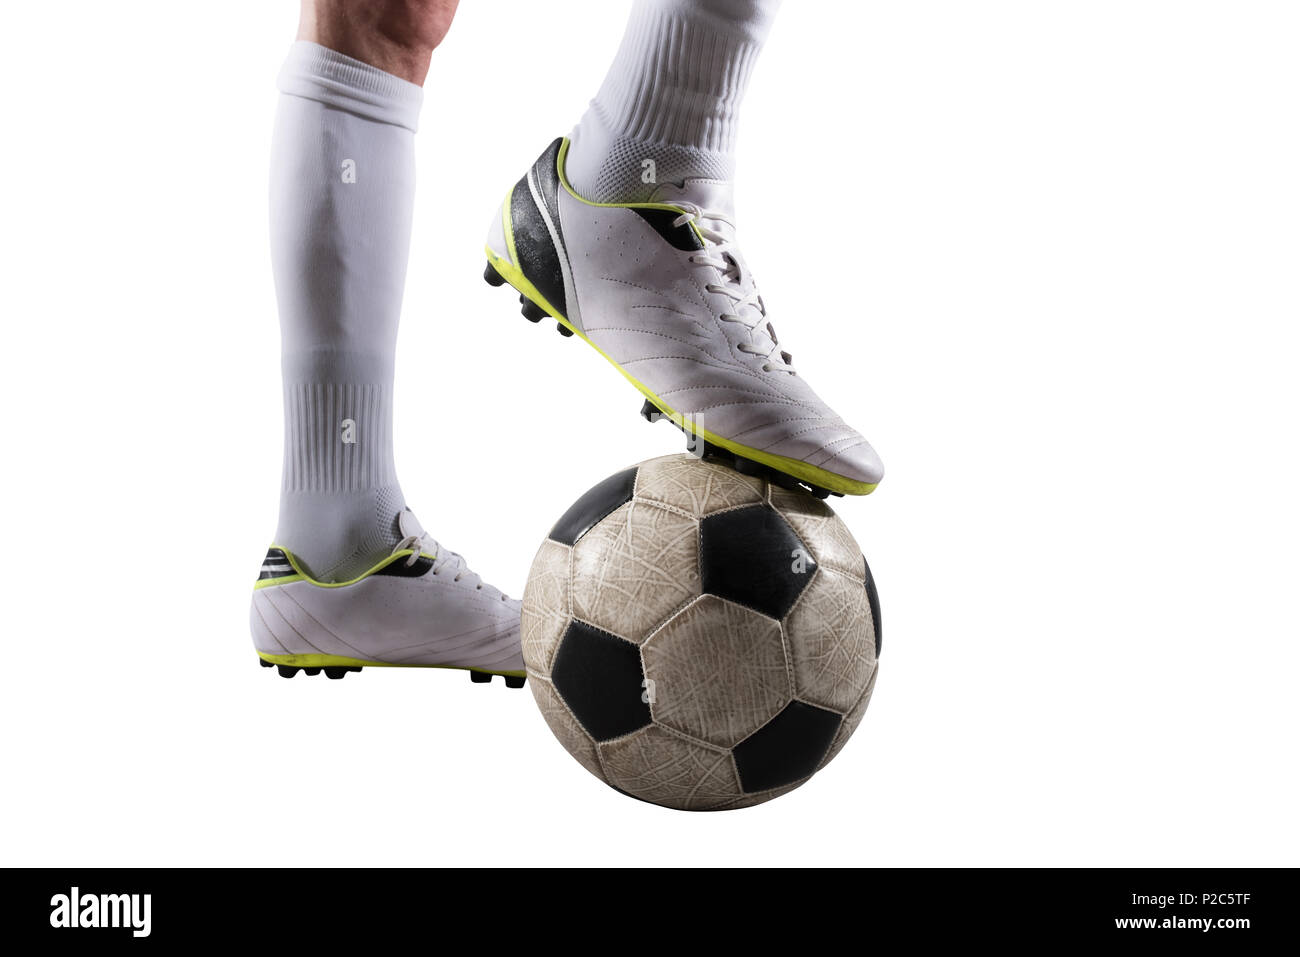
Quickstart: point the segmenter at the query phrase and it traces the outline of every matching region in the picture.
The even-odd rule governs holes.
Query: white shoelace
[[[415,564],[422,553],[434,556],[433,575],[449,572],[453,572],[453,581],[459,583],[463,582],[468,586],[472,585],[476,590],[487,590],[495,593],[504,601],[507,597],[491,586],[483,583],[480,576],[472,571],[461,554],[443,548],[426,533],[422,535],[408,535],[398,542],[393,551],[394,553],[408,549],[413,550],[404,563],[409,567]]]
[[[725,234],[704,224],[707,219],[735,229],[735,222],[725,214],[706,210],[692,203],[678,203],[685,211],[672,222],[675,228],[692,222],[708,244],[708,252],[696,253],[690,257],[691,263],[714,266],[729,281],[730,285],[709,284],[705,287],[708,292],[725,296],[733,301],[735,311],[718,315],[721,321],[742,324],[749,332],[749,341],[737,344],[738,352],[763,357],[762,371],[796,374],[791,355],[779,349],[776,333],[771,323],[767,320],[760,294],[739,257],[730,253],[735,241]],[[742,312],[747,305],[758,317],[751,322]],[[748,293],[743,292],[746,285],[751,287]],[[761,348],[766,339],[767,349]]]

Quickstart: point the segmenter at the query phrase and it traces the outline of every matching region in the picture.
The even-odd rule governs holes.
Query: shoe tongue
[[[734,215],[734,192],[732,183],[718,180],[695,178],[690,178],[680,184],[668,183],[660,184],[652,194],[650,201],[672,204],[691,203],[707,211],[722,213],[730,218]]]
[[[401,536],[404,537],[414,536],[418,538],[423,538],[426,534],[424,529],[412,511],[408,507],[398,515],[398,525]]]

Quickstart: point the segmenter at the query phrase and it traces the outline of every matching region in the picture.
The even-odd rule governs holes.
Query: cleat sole
[[[793,491],[805,491],[819,499],[825,499],[831,495],[842,497],[843,492],[835,492],[807,481],[803,481],[789,474],[733,452],[721,446],[703,439],[689,431],[655,406],[650,400],[645,399],[638,414],[652,424],[664,418],[686,435],[688,452],[729,467],[741,474],[766,480],[779,487]]]
[[[351,672],[361,672],[365,667],[428,668],[443,670],[468,670],[473,683],[490,683],[494,675],[502,675],[510,688],[523,687],[525,675],[521,672],[479,670],[448,665],[407,665],[322,654],[275,655],[258,652],[259,665],[265,668],[275,668],[282,677],[293,678],[300,670],[310,676],[317,675],[323,671],[328,679],[339,680]]]
[[[491,286],[498,287],[504,284],[505,280],[495,269],[489,262],[485,268],[483,279]]]

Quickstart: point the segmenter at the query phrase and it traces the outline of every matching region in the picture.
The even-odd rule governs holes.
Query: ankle
[[[565,176],[579,195],[591,202],[610,203],[646,202],[655,200],[665,184],[681,185],[688,180],[732,181],[734,174],[734,159],[731,154],[679,144],[638,140],[630,136],[611,132],[592,108],[573,132],[565,163]]]
[[[690,4],[676,0],[638,0],[631,14],[622,43],[598,93],[572,135],[567,172],[576,191],[595,202],[647,201],[659,185],[694,179],[730,181],[733,176],[733,156],[741,103],[776,4],[768,0],[732,0]]]
[[[348,581],[367,571],[389,554],[401,539],[399,516],[404,504],[400,489],[395,486],[350,493],[282,492],[275,544],[289,551],[301,567],[315,580],[327,583]]]

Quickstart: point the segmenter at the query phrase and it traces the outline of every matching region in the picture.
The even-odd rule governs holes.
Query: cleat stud
[[[265,668],[269,668],[274,667],[273,663],[259,656],[258,660],[261,667]]]
[[[563,336],[567,338],[573,336],[574,334],[573,330],[557,322],[557,331]]]
[[[499,287],[505,283],[504,279],[489,262],[486,266],[483,276],[484,280],[492,287]]]
[[[830,494],[829,490],[818,486],[809,486],[809,490],[814,497],[820,500],[828,498]]]
[[[314,676],[320,674],[322,669],[319,667],[308,667],[303,669],[305,673],[309,676]]]
[[[790,491],[806,491],[805,486],[791,476],[774,469],[767,469],[764,474],[767,479],[773,484]]]
[[[350,669],[346,667],[326,667],[323,669],[327,678],[335,680],[341,679],[347,674]]]
[[[492,673],[471,670],[469,673],[471,681],[474,683],[490,683],[492,679]]]
[[[505,675],[504,680],[507,687],[516,689],[523,688],[526,680],[525,676],[519,675],[520,676]]]
[[[281,664],[276,666],[279,675],[283,678],[293,678],[297,673],[299,669],[297,667],[288,665]]]
[[[662,412],[649,400],[645,398],[639,414],[649,422],[654,423],[662,416]]]
[[[362,666],[348,666],[346,670],[350,672],[356,672],[358,673],[362,671]]]
[[[546,316],[545,311],[534,303],[524,298],[523,304],[521,310],[522,315],[531,322],[538,322]]]

